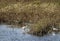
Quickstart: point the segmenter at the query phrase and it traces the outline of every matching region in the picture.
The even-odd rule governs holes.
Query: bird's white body
[[[22,28],[24,32],[29,32],[31,30],[27,27],[29,26],[23,26]]]
[[[59,30],[57,28],[53,28],[53,30]]]
[[[22,29],[24,30],[26,27],[27,26],[23,26]]]

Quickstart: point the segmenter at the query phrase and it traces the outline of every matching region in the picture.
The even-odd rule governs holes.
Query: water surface
[[[50,34],[51,35],[46,35],[42,37],[35,36],[25,33],[24,35],[24,30],[21,28],[10,28],[13,26],[5,25],[0,25],[0,41],[60,41],[60,34],[58,34],[54,35],[54,36]],[[15,26],[14,25],[14,27],[15,27]]]

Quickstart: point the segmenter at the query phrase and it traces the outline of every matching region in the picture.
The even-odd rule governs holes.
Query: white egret
[[[53,30],[59,30],[57,28],[53,28]]]
[[[27,26],[23,26],[22,28],[25,33],[30,31],[29,27],[26,25]]]

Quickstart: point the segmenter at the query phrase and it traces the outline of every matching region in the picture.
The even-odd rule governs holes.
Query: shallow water
[[[22,28],[11,28],[11,26],[5,25],[0,25],[0,41],[60,41],[60,34],[58,34],[54,35],[54,36],[50,34],[51,35],[46,35],[42,37],[35,36],[28,34],[24,34],[24,32]]]

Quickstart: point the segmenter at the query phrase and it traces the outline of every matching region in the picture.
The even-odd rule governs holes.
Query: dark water
[[[48,35],[41,37],[35,36],[28,34],[24,34],[24,32],[22,28],[8,28],[12,26],[4,25],[0,25],[0,41],[60,41],[60,34],[57,34],[53,36],[54,35]]]

